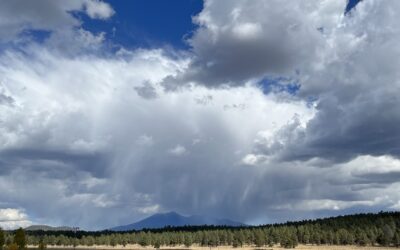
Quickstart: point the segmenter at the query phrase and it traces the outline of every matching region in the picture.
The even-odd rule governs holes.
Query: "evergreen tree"
[[[157,237],[154,241],[154,248],[159,249],[161,246],[161,242],[160,237]]]
[[[14,243],[17,245],[19,250],[24,250],[26,247],[26,240],[25,231],[21,228],[20,228],[16,230],[14,238]]]
[[[150,245],[150,240],[147,233],[141,232],[139,236],[139,244],[142,246],[146,246]]]
[[[0,228],[0,250],[2,250],[5,243],[5,234],[1,227]]]
[[[38,250],[45,250],[47,248],[46,244],[43,239],[44,238],[40,238],[39,242],[38,243]]]
[[[234,242],[237,246],[238,248],[238,246],[242,247],[244,243],[245,239],[244,241],[244,235],[242,230],[239,230],[235,232],[234,237]]]
[[[70,245],[72,242],[72,245],[75,249],[79,244],[79,240],[76,238],[72,238],[74,239],[70,239]]]
[[[310,242],[311,237],[310,232],[307,227],[306,229],[305,227],[304,232],[302,243],[307,244],[311,243]]]
[[[185,234],[184,237],[184,244],[186,247],[190,247],[192,244],[192,236],[189,234]]]
[[[122,237],[120,240],[120,244],[124,247],[127,245],[128,241],[129,240],[125,237]]]
[[[261,247],[265,245],[266,241],[265,243],[265,236],[262,230],[256,230],[255,233],[255,237],[254,235],[255,240],[255,244],[257,247]]]
[[[341,245],[345,245],[349,244],[348,241],[348,234],[349,234],[347,230],[342,228],[343,229],[339,229],[337,233],[339,241],[338,243]]]
[[[6,237],[6,241],[5,242],[7,246],[11,245],[13,243],[13,239],[11,235],[7,235]]]
[[[215,231],[211,231],[209,237],[209,244],[207,245],[212,246],[218,246],[219,244],[219,240],[218,235]]]
[[[293,248],[295,248],[298,244],[298,240],[297,235],[295,231],[297,229],[292,229],[290,234],[291,246]]]
[[[232,245],[233,243],[233,233],[230,231],[227,232],[227,237],[226,241],[227,245]]]
[[[400,231],[398,230],[397,230],[394,236],[393,241],[393,245],[396,247],[400,247]]]
[[[115,235],[110,235],[110,239],[109,243],[110,241],[110,246],[114,246],[113,247],[117,245],[117,239]]]
[[[381,233],[380,240],[381,245],[385,246],[389,246],[393,239],[394,235],[394,233],[391,227],[387,224],[385,224],[383,228]]]
[[[355,241],[358,245],[362,246],[366,246],[369,242],[367,235],[365,232],[359,229],[359,230],[356,231],[356,234]]]

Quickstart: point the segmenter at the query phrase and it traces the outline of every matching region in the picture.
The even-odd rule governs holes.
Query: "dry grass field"
[[[300,245],[295,249],[310,250],[315,250],[319,249],[324,250],[351,250],[355,249],[366,250],[387,250],[391,249],[392,250],[397,248],[389,247],[379,247],[367,246],[363,247],[357,246],[316,246],[304,245]],[[283,249],[278,247],[276,248],[271,248],[274,249]]]

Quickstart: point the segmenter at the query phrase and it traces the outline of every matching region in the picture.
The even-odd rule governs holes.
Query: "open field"
[[[372,250],[387,250],[391,249],[392,250],[397,248],[391,247],[379,247],[367,246],[363,247],[357,246],[319,246],[303,245],[299,245],[296,249],[309,250],[315,250],[319,249],[324,250],[351,250],[355,249]],[[283,249],[279,247],[275,247],[277,248],[271,248],[274,249]]]
[[[314,245],[299,245],[294,249],[309,250],[358,250],[392,250],[398,248],[392,247],[388,247],[366,246],[365,247],[350,245],[352,246],[346,246]],[[234,248],[230,246],[208,247],[204,247],[194,246],[189,248],[182,246],[166,247],[168,246],[161,247],[161,249],[172,250],[185,250],[189,249],[194,250],[228,250],[232,249],[239,250],[266,250],[285,249],[278,245],[273,247],[261,247],[261,248],[245,246],[245,247]],[[90,249],[99,250],[135,250],[154,249],[152,246],[144,247],[134,244],[136,245],[128,245],[124,246],[120,245],[114,247],[103,245],[89,246],[78,246],[74,249],[78,250],[86,250]],[[71,247],[59,246],[48,246],[47,250],[70,250],[75,248]],[[28,248],[36,248],[31,246]]]

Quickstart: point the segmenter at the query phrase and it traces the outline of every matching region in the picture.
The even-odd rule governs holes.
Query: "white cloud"
[[[239,39],[255,39],[262,34],[262,29],[260,25],[256,23],[246,23],[235,26],[233,29],[233,32],[237,35]]]
[[[176,92],[164,92],[160,83],[164,77],[181,69],[187,61],[166,57],[161,50],[147,50],[131,51],[123,56],[110,59],[98,57],[63,57],[41,47],[27,57],[11,50],[0,57],[0,70],[4,92],[15,101],[13,105],[0,105],[1,122],[1,158],[8,163],[0,171],[0,200],[17,205],[56,225],[76,225],[90,229],[100,229],[142,217],[146,212],[175,210],[188,214],[208,213],[217,216],[227,215],[244,221],[264,216],[266,211],[276,218],[288,219],[315,215],[309,208],[316,205],[321,215],[328,210],[349,211],[361,206],[377,210],[395,206],[399,201],[396,175],[398,161],[391,157],[361,156],[348,163],[333,164],[322,159],[305,161],[280,162],[274,153],[266,157],[257,145],[268,145],[274,149],[274,137],[284,146],[288,142],[286,129],[295,124],[295,128],[305,129],[318,111],[301,100],[272,93],[266,95],[258,88],[251,84],[235,88],[208,88],[196,85]],[[139,95],[133,87],[142,85],[144,81],[150,81],[158,93],[157,98],[147,99]],[[53,201],[51,209],[42,206],[33,198],[39,195]],[[185,154],[185,157],[170,157],[168,152],[179,155]],[[389,195],[377,202],[382,191]],[[241,164],[256,164],[257,168],[245,167]],[[57,211],[68,211],[62,215]]]
[[[205,8],[195,19],[200,26],[190,41],[193,47],[194,59],[187,70],[175,77],[176,82],[182,84],[193,81],[212,87],[228,85],[233,86],[241,86],[250,80],[280,76],[286,80],[278,81],[281,87],[294,82],[300,85],[295,97],[310,101],[315,108],[315,115],[307,119],[293,120],[279,131],[266,130],[256,141],[252,154],[269,156],[282,161],[305,160],[321,158],[335,162],[346,162],[361,155],[400,157],[399,142],[400,133],[397,127],[400,120],[398,109],[399,100],[395,93],[400,87],[398,68],[400,64],[399,38],[400,34],[396,18],[391,14],[394,9],[400,9],[400,4],[395,1],[361,1],[348,16],[344,16],[345,1],[299,1],[283,4],[279,1],[271,1],[266,4],[262,1],[232,1],[225,3],[206,1]],[[247,30],[257,30],[257,39],[252,39],[253,34],[246,34]],[[242,37],[248,37],[248,41],[234,35],[243,28]]]
[[[379,156],[361,155],[363,156],[359,156],[351,161],[346,163],[340,164],[341,168],[346,169],[352,173],[356,175],[376,173],[374,174],[383,174],[387,173],[400,172],[400,160],[387,155]]]
[[[157,204],[149,206],[146,207],[140,208],[139,207],[139,212],[143,213],[144,214],[154,214],[160,211],[160,206]]]
[[[248,154],[242,159],[242,163],[248,165],[256,165],[260,163],[265,160],[265,156],[261,155],[262,156],[253,154]]]
[[[360,205],[367,206],[371,206],[375,204],[374,202],[370,201],[345,201],[325,199],[322,199],[318,200],[305,200],[295,204],[289,204],[287,205],[274,207],[274,209],[297,210],[311,211],[326,210],[341,210],[349,208]]]
[[[92,0],[90,1],[86,1],[86,11],[90,18],[91,17],[93,19],[107,19],[109,18],[115,13],[111,6],[107,3],[103,2],[99,0]]]
[[[75,27],[79,27],[81,22],[70,13],[76,11],[80,12],[85,11],[92,18],[106,19],[112,16],[114,12],[111,6],[103,1],[95,0],[61,1],[63,0],[42,0],[26,3],[26,1],[16,0],[4,0],[0,2],[0,16],[2,17],[0,20],[0,40],[7,41],[17,40],[18,36],[25,31],[34,30],[39,30],[62,33]]]
[[[187,151],[185,147],[178,144],[174,147],[168,150],[169,153],[176,156],[180,156],[186,153]]]
[[[150,136],[145,135],[141,135],[141,137],[140,135],[136,141],[138,145],[143,146],[150,146],[154,144],[154,141],[152,137]]]
[[[0,209],[0,220],[3,221],[17,221],[26,220],[27,216],[27,215],[20,210],[18,209],[14,209],[8,208],[6,209]]]
[[[20,227],[26,227],[32,224],[33,223],[29,220],[27,215],[23,211],[19,209],[10,208],[6,208],[4,209],[0,209],[0,227],[4,229],[14,229]]]
[[[0,56],[0,71],[3,78],[2,84],[10,97],[15,100],[15,106],[1,105],[0,112],[3,118],[0,129],[2,160],[7,161],[7,167],[1,170],[0,188],[6,190],[0,194],[1,200],[19,205],[57,225],[79,225],[84,228],[99,229],[141,217],[145,208],[158,204],[161,211],[176,210],[189,214],[193,214],[224,206],[222,199],[219,204],[206,198],[212,193],[216,197],[222,197],[222,191],[234,183],[242,168],[238,164],[244,155],[235,155],[236,151],[249,152],[259,132],[283,126],[296,114],[307,117],[314,112],[304,102],[283,100],[278,96],[263,94],[261,90],[251,84],[235,89],[212,89],[196,86],[176,92],[164,92],[160,82],[166,75],[173,74],[185,64],[186,60],[172,59],[164,55],[162,50],[140,50],[110,59],[98,57],[66,57],[37,46],[28,57],[12,50]],[[151,82],[159,94],[156,98],[148,100],[137,94],[134,87],[142,85],[145,80]],[[31,198],[40,195],[52,201],[52,207],[47,209]],[[217,178],[224,171],[231,171],[232,166],[235,173],[223,182]],[[189,191],[188,186],[196,188],[196,199]],[[199,97],[207,97],[207,102],[199,102]],[[170,153],[187,157],[169,157]],[[212,180],[206,175],[216,173]],[[236,195],[242,191],[238,190],[231,191]],[[208,185],[203,184],[204,179],[208,179]],[[35,185],[27,186],[28,180]],[[15,192],[26,194],[15,196]],[[57,211],[68,211],[62,215]],[[249,171],[246,175],[256,174]],[[161,185],[163,189],[155,188]],[[77,206],[81,209],[72,209]]]
[[[175,77],[175,84],[180,85],[193,82],[213,87],[226,85],[239,86],[252,79],[259,79],[270,76],[285,76],[297,80],[299,72],[302,72],[304,67],[316,67],[321,64],[321,57],[329,44],[328,40],[320,31],[322,26],[325,32],[331,33],[340,23],[344,16],[346,0],[300,1],[282,3],[278,0],[265,1],[241,1],[235,0],[222,2],[210,0],[204,2],[204,9],[193,20],[200,26],[189,40],[193,53],[193,59],[188,69]],[[171,86],[171,80],[167,79],[166,85]]]

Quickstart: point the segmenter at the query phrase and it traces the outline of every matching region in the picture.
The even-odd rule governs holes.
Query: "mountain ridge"
[[[184,216],[177,213],[173,211],[165,213],[158,213],[145,218],[136,222],[130,224],[113,227],[107,230],[114,231],[126,231],[148,229],[156,229],[163,228],[169,226],[175,227],[186,226],[214,225],[219,226],[225,225],[226,226],[245,226],[245,224],[227,219],[214,218],[197,215],[188,216]]]
[[[32,225],[25,228],[26,231],[74,231],[75,229],[76,228],[65,226],[61,226],[55,227],[47,225]]]

